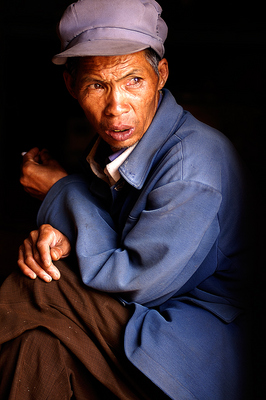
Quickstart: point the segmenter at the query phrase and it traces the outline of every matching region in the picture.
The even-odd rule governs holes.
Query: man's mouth
[[[106,134],[114,139],[114,140],[119,141],[124,141],[130,138],[132,135],[135,129],[134,127],[123,126],[121,127],[111,127],[111,129],[105,131]]]

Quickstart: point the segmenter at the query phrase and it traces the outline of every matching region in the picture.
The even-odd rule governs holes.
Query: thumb
[[[59,244],[58,244],[50,249],[50,254],[51,258],[53,261],[57,261],[61,259],[61,258],[65,258],[70,254],[71,248],[71,247],[67,239],[66,241],[64,241]]]
[[[34,163],[39,163],[39,158],[40,154],[39,149],[40,148],[34,147],[26,153],[23,157],[23,164],[25,164],[29,162]]]
[[[62,250],[59,250],[61,249],[54,247],[56,248],[52,248],[50,252],[51,257],[53,261],[57,261],[60,260],[61,256],[62,258]]]

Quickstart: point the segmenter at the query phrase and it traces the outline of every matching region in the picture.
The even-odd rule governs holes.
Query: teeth
[[[119,132],[123,132],[127,130],[128,129],[123,129],[125,130],[114,130],[114,132],[118,133]]]

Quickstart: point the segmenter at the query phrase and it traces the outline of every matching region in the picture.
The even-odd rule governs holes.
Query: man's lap
[[[42,346],[41,334],[46,331],[54,343],[63,347],[65,354],[71,354],[76,363],[83,366],[85,381],[93,376],[93,390],[97,392],[98,385],[121,399],[149,399],[153,398],[164,399],[168,398],[128,361],[124,352],[124,334],[125,328],[133,313],[133,309],[129,306],[126,307],[111,295],[91,289],[82,283],[79,274],[69,269],[66,263],[61,261],[56,264],[61,273],[60,280],[46,283],[39,279],[32,280],[17,272],[10,275],[0,288],[0,348],[4,344],[2,349],[7,348],[7,344],[13,341],[15,349],[20,347],[15,342],[24,339],[23,346],[25,346],[25,334],[28,340],[33,339]],[[43,356],[39,356],[38,363],[44,363]],[[8,390],[1,385],[0,390]],[[37,375],[35,379],[42,379]],[[100,393],[98,398],[102,398]]]
[[[0,338],[0,344],[19,336],[24,331],[38,327],[44,327],[49,330],[62,341],[68,343],[80,343],[84,336],[93,334],[96,329],[111,342],[114,335],[117,339],[118,332],[123,338],[124,328],[132,314],[131,310],[125,307],[113,297],[107,294],[90,289],[84,285],[77,273],[70,270],[65,262],[57,262],[57,266],[60,270],[62,276],[60,280],[46,283],[39,279],[32,280],[24,276],[18,271],[9,276],[0,288],[0,313],[1,317]]]

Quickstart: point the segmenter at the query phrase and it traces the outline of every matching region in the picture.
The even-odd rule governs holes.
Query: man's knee
[[[0,398],[19,399],[29,399],[38,398],[38,400],[47,399],[57,399],[52,395],[60,392],[62,400],[70,398],[72,394],[62,351],[62,346],[59,340],[49,332],[44,329],[33,329],[25,332],[18,337],[8,342],[3,345],[0,354],[0,369],[2,377],[0,385]],[[57,390],[60,386],[61,390]]]

